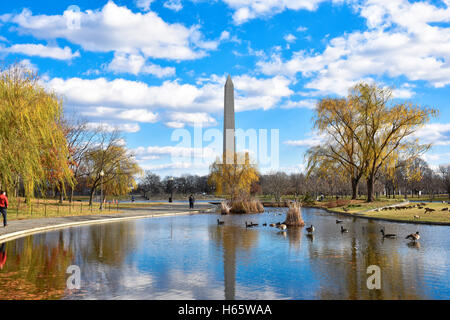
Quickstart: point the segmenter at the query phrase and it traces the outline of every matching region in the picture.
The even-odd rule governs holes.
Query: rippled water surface
[[[305,228],[289,229],[286,233],[261,224],[284,221],[285,209],[272,209],[263,214],[222,216],[213,214],[154,218],[74,228],[35,235],[5,243],[1,248],[7,259],[0,262],[0,298],[67,299],[450,299],[450,227],[376,222],[363,219],[341,217],[349,233],[341,234],[335,221],[337,216],[320,210],[303,208],[303,218],[307,224],[313,224],[316,229],[313,237],[307,236]],[[67,271],[68,265],[78,265],[81,271],[81,290],[66,290]],[[367,268],[370,264],[381,267],[381,290],[367,290]],[[406,235],[419,230],[422,237],[414,246],[404,239]],[[390,233],[398,233],[398,240],[383,240],[379,231],[382,226]],[[245,221],[260,223],[257,228],[245,229]],[[217,218],[225,221],[225,225],[217,226]]]

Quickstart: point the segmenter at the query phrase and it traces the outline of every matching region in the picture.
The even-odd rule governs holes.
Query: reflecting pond
[[[284,221],[285,208],[273,208],[262,214],[221,216],[213,214],[153,218],[65,229],[26,237],[0,245],[0,299],[450,299],[450,227],[391,223],[337,216],[319,209],[302,208],[304,221],[315,226],[314,236],[308,236],[305,228],[288,229],[286,233],[262,224]],[[381,290],[368,290],[367,285],[367,268],[370,264],[381,267]],[[71,265],[79,266],[81,273],[81,289],[66,289],[67,268]],[[421,238],[415,245],[406,240],[404,236],[420,230]],[[381,239],[380,227],[385,227],[387,233],[399,234],[397,239]],[[342,234],[335,218],[344,220],[342,225],[350,231]],[[245,228],[245,220],[260,224],[254,228]],[[217,218],[225,221],[224,225],[217,226]]]

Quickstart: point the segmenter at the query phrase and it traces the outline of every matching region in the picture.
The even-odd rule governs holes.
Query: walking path
[[[209,204],[196,204],[195,209],[188,209],[188,205],[184,203],[175,203],[173,204],[163,204],[146,208],[126,209],[122,209],[122,213],[101,214],[80,216],[73,216],[18,220],[9,221],[7,228],[0,227],[0,243],[33,234],[40,233],[52,230],[84,225],[115,222],[127,220],[153,217],[207,213],[215,212],[216,206]]]

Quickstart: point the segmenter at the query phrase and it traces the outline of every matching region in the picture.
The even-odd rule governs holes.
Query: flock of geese
[[[394,239],[398,237],[396,234],[389,233],[385,233],[385,231],[383,227],[380,231],[381,235],[382,233],[382,238]],[[419,240],[420,236],[419,231],[415,233],[409,234],[405,239],[411,240],[411,241],[415,242]],[[287,229],[287,225],[284,224],[280,222],[276,222],[278,223],[274,223],[270,224],[271,227],[275,227],[283,231]],[[307,230],[308,235],[312,235],[315,230],[315,228],[312,224],[308,227],[306,227],[306,232]],[[246,220],[245,224],[245,228],[251,228],[256,227],[260,224],[251,222],[249,224]],[[341,233],[348,233],[349,231],[341,225],[340,228]],[[217,220],[217,224],[222,226],[225,222],[218,219]],[[336,219],[336,224],[340,224],[344,222],[341,220]],[[262,226],[267,226],[267,223],[263,223]]]

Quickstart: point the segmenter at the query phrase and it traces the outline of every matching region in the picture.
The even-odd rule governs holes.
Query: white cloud
[[[388,76],[392,78],[404,76],[410,81],[424,80],[436,87],[440,87],[450,84],[450,27],[432,25],[433,23],[450,22],[450,8],[439,8],[429,3],[421,2],[410,3],[405,0],[384,1],[380,0],[368,0],[358,7],[360,14],[366,19],[369,30],[363,32],[355,31],[330,40],[325,50],[321,53],[300,51],[293,54],[290,60],[282,61],[279,54],[273,54],[269,60],[259,61],[258,65],[261,71],[268,75],[282,74],[293,78],[299,72],[303,77],[311,79],[304,88],[313,90],[320,94],[334,94],[345,95],[348,88],[358,81],[363,80],[369,81],[377,77]],[[413,92],[404,88],[396,91],[398,96],[410,97]]]
[[[324,139],[322,137],[318,136],[310,138],[297,140],[288,140],[284,142],[286,145],[298,147],[308,147],[306,148],[317,146],[323,143],[324,141]]]
[[[12,15],[3,18],[9,23],[16,24],[19,32],[32,35],[39,39],[65,39],[80,46],[86,51],[101,52],[140,53],[146,57],[170,59],[175,60],[188,60],[195,59],[205,56],[208,50],[215,50],[220,41],[205,41],[198,25],[187,27],[179,23],[168,24],[154,12],[150,11],[146,13],[135,13],[123,6],[118,6],[112,1],[108,1],[101,10],[89,10],[78,13],[79,27],[75,28],[68,23],[70,10],[65,11],[63,15],[33,15],[28,9],[24,9],[20,14]],[[148,2],[144,1],[140,3],[145,7]]]
[[[218,155],[213,148],[206,147],[202,148],[196,148],[173,146],[150,146],[146,147],[139,147],[131,150],[138,160],[142,157],[154,155],[159,156],[170,156],[174,157],[195,158],[203,158],[214,159]]]
[[[307,100],[293,101],[287,101],[285,104],[281,105],[281,108],[285,109],[300,108],[315,109],[317,101],[312,99],[305,99]]]
[[[296,30],[298,32],[304,32],[308,30],[308,28],[303,26],[299,26]]]
[[[182,84],[177,80],[171,81],[167,80],[158,86],[150,86],[143,82],[120,79],[108,80],[104,78],[91,79],[71,78],[66,80],[59,78],[54,78],[47,82],[46,86],[54,90],[66,99],[67,104],[78,106],[126,108],[130,109],[141,108],[159,108],[170,109],[180,112],[199,112],[218,113],[223,111],[223,88],[226,77],[213,75],[211,77],[202,79],[196,85]],[[277,76],[270,78],[257,78],[246,75],[232,77],[235,85],[235,111],[240,111],[260,109],[269,109],[275,107],[282,98],[289,97],[293,92],[289,87],[291,81],[285,77]]]
[[[46,58],[50,58],[60,60],[71,60],[76,57],[79,57],[80,55],[79,51],[72,52],[71,48],[67,47],[61,48],[57,47],[45,46],[41,44],[15,44],[10,47],[0,48],[0,51],[11,53],[17,53],[26,55],[31,56],[37,56]]]
[[[149,170],[153,172],[158,172],[162,171],[173,170],[170,172],[176,172],[185,174],[187,169],[191,170],[196,169],[201,171],[190,171],[191,174],[206,174],[210,164],[204,163],[181,162],[171,162],[173,163],[157,164],[143,164],[139,165],[145,170]]]
[[[192,113],[180,112],[175,112],[168,114],[170,121],[166,122],[166,125],[172,128],[183,128],[187,124],[191,126],[197,125],[201,125],[202,127],[215,126],[218,122],[212,117],[204,112],[196,112]]]
[[[117,129],[118,130],[123,132],[134,133],[139,131],[140,130],[140,126],[138,124],[134,123],[121,123],[115,124],[100,122],[88,122],[87,124],[88,128],[92,129],[101,128],[107,131],[113,131]]]
[[[291,43],[295,42],[296,38],[297,39],[294,35],[290,34],[288,34],[283,37],[285,41]]]
[[[169,0],[165,1],[163,6],[169,9],[177,12],[181,10],[183,7],[181,0]]]
[[[149,123],[155,123],[158,119],[158,114],[151,112],[146,109],[124,109],[107,107],[103,107],[91,107],[86,110],[80,112],[82,116],[91,117],[95,117],[104,119],[121,120],[129,120],[138,122]]]
[[[330,0],[223,0],[228,6],[235,10],[233,18],[235,24],[241,24],[246,22],[249,20],[261,17],[269,17],[286,10],[304,10],[313,11],[317,9],[318,5],[322,2],[328,1]],[[343,0],[333,0],[333,2],[343,2]]]
[[[151,3],[155,0],[136,0],[136,6],[144,11],[150,11],[150,9]]]
[[[419,139],[421,143],[431,143],[436,146],[446,146],[450,145],[450,123],[430,123],[432,124],[427,124],[422,128],[417,131],[412,137]]]
[[[108,70],[118,73],[130,73],[136,75],[141,73],[146,74],[150,74],[154,75],[159,78],[171,76],[175,74],[175,68],[171,67],[162,67],[158,65],[150,63],[146,63],[146,59],[141,55],[137,54],[115,53],[114,57],[107,67]]]
[[[19,62],[19,65],[26,69],[27,69],[33,72],[37,72],[38,71],[38,67],[32,63],[31,62],[29,59],[24,59]]]

